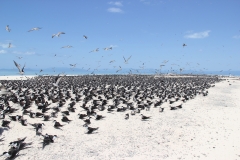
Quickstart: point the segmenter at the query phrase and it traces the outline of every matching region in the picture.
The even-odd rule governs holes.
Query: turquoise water
[[[88,70],[75,69],[77,70],[65,69],[56,69],[55,72],[53,70],[49,69],[44,70],[41,72],[38,71],[40,70],[27,70],[26,68],[25,73],[25,75],[56,75],[60,74],[73,75],[80,75],[99,74],[103,75],[106,74],[130,74],[129,69],[124,69],[116,73],[116,70],[94,70],[96,71],[91,70],[87,71]],[[202,74],[219,75],[227,75],[240,76],[240,71],[230,71],[232,72],[226,71],[221,71],[223,72],[215,71],[202,72],[190,71],[184,71],[186,72],[181,72],[181,74]],[[5,70],[0,70],[0,76],[6,76],[15,75],[19,75],[17,70],[9,69],[3,69]],[[138,70],[130,69],[133,71],[130,73],[135,74],[156,74],[155,70],[153,69]],[[166,71],[165,71],[160,72],[164,74],[169,73]],[[180,74],[179,72],[174,73],[173,71],[172,73],[176,74]]]

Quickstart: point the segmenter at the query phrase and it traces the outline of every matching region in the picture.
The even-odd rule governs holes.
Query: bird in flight
[[[9,27],[9,25],[6,26],[6,31],[10,32],[11,30]]]
[[[68,45],[66,46],[60,47],[63,48],[72,48],[73,46]]]
[[[12,46],[11,42],[10,44],[9,42],[8,48],[11,48]]]
[[[105,48],[103,49],[105,50],[112,50],[112,47],[107,47]]]
[[[116,73],[122,70],[121,66],[119,66],[119,68],[116,72]]]
[[[69,64],[71,65],[69,66],[76,67],[76,64]]]
[[[89,53],[94,52],[98,52],[99,50],[99,48],[96,48],[96,49],[89,52]]]
[[[59,76],[61,75],[59,73],[58,75],[55,79],[55,83],[52,84],[56,87],[58,87],[58,85],[63,76]]]
[[[65,32],[58,32],[57,34],[53,34],[52,37],[53,39],[55,36],[60,37],[61,34],[65,34]]]
[[[112,63],[116,61],[115,60],[112,60],[108,63]]]
[[[183,44],[183,47],[187,46],[184,42]]]
[[[24,71],[25,63],[22,69],[21,68],[19,64],[14,61],[15,66],[18,68],[20,74],[23,75],[24,73]]]
[[[82,36],[86,39],[89,38],[85,35]]]
[[[41,29],[40,27],[36,27],[31,29],[27,32],[35,31]]]
[[[123,63],[128,64],[129,59],[130,61],[131,56],[127,59],[126,60],[124,56],[123,55],[124,61],[125,62]]]

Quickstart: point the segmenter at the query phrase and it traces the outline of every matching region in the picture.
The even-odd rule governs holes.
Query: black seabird
[[[67,122],[68,123],[72,121],[73,120],[69,120],[66,116],[63,116],[61,120],[63,121],[61,122]]]
[[[65,115],[70,115],[69,112],[70,111],[64,111],[60,112],[63,113]]]
[[[2,156],[5,156],[7,160],[8,159],[14,159],[18,156],[19,152],[19,150],[17,149],[12,149],[7,152],[3,152]]]
[[[50,143],[54,143],[54,141],[57,137],[57,135],[51,135],[45,134],[47,135],[42,135],[44,138],[42,143],[43,143],[42,149],[44,149],[46,145],[49,145]]]
[[[90,118],[83,120],[86,124],[91,124],[90,119],[92,117],[88,117]]]
[[[94,116],[96,120],[100,120],[104,118],[105,118],[105,116],[99,115],[95,113]]]
[[[142,114],[141,113],[142,119],[143,120],[151,119],[150,118],[150,116],[145,116]]]
[[[36,113],[32,112],[31,111],[29,116],[32,118],[35,118],[36,117]]]
[[[59,127],[61,127],[65,126],[60,124],[60,123],[55,120],[53,121],[54,123],[54,128],[58,129],[62,129]]]
[[[23,119],[22,117],[21,122],[21,123],[23,126],[27,126],[28,122],[27,124],[27,119]]]
[[[79,112],[78,117],[79,115],[79,119],[83,119],[88,116],[85,114],[80,114]]]
[[[21,145],[27,137],[24,138],[16,141],[14,141],[9,143],[9,147],[10,145],[12,149],[19,149]]]
[[[50,118],[52,118],[48,115],[44,115],[43,117],[43,121],[49,121]]]
[[[163,112],[164,110],[163,106],[162,108],[161,106],[159,109],[159,112]]]
[[[128,120],[129,118],[129,114],[127,114],[129,113],[125,114],[125,119]]]
[[[41,135],[42,131],[42,127],[46,125],[43,123],[34,123],[36,124],[31,124],[34,128],[36,131],[36,135]]]
[[[17,115],[15,116],[9,116],[9,118],[13,121],[18,121],[23,117],[18,115]]]
[[[89,134],[90,134],[97,130],[98,130],[99,127],[95,128],[90,127],[89,128],[87,124],[85,124],[82,126],[86,128],[86,132],[84,133]]]
[[[2,123],[2,127],[6,127],[10,129],[9,125],[11,121],[9,121],[3,120]]]

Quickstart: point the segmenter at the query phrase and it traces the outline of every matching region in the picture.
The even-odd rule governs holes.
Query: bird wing
[[[131,56],[126,60],[128,61],[131,57]]]
[[[58,84],[62,78],[63,77],[59,77],[56,82],[57,86]]]
[[[25,64],[24,65],[22,69],[22,72],[24,72]]]
[[[56,35],[59,36],[61,35],[59,34],[66,34],[64,32],[60,32]]]
[[[125,63],[126,61],[126,60],[124,56],[123,56]]]
[[[19,64],[18,64],[14,61],[15,66],[18,68],[19,72],[21,72],[21,68],[20,68]]]

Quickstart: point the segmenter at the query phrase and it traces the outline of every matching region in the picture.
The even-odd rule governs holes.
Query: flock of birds
[[[127,121],[132,116],[140,115],[143,122],[152,119],[150,115],[145,115],[141,112],[144,110],[157,109],[162,114],[166,109],[173,110],[181,109],[183,103],[199,95],[207,96],[208,92],[207,89],[214,86],[215,83],[221,80],[216,77],[193,77],[175,78],[157,77],[145,75],[99,75],[71,76],[60,75],[56,76],[39,76],[25,80],[18,80],[10,81],[4,80],[0,81],[1,90],[0,93],[0,119],[2,119],[1,133],[14,129],[15,123],[20,123],[22,127],[26,127],[30,129],[34,129],[33,135],[41,138],[42,149],[56,141],[57,135],[51,134],[46,130],[46,126],[56,128],[54,129],[64,131],[65,126],[74,121],[68,116],[74,117],[84,124],[81,126],[86,129],[85,133],[89,134],[101,132],[98,127],[93,127],[90,125],[96,121],[105,120],[108,118],[107,114],[112,114],[120,112],[126,114],[122,119]],[[25,137],[9,142],[10,149],[1,154],[8,159],[12,159],[18,156],[20,151],[32,147],[33,142],[25,142],[28,137]],[[38,123],[29,123],[29,119],[34,119]],[[15,61],[15,65],[22,71],[18,64]],[[1,138],[0,141],[5,143],[4,138]],[[170,104],[164,107],[163,103]],[[101,112],[106,114],[104,117]]]
[[[18,69],[20,74],[23,75],[24,73],[24,71],[25,63],[23,68],[20,68],[20,64],[18,64],[14,61],[15,64]],[[64,32],[59,32],[51,35],[52,38],[56,37],[60,37],[62,35],[67,34]],[[28,32],[38,31],[42,29],[41,27],[35,27],[27,31]],[[130,58],[125,58],[123,55],[124,64],[128,64],[128,63],[132,56],[128,57]],[[68,45],[60,47],[63,49],[66,48],[71,48],[74,46]],[[11,32],[10,26],[8,24],[6,27],[6,31],[9,32]],[[106,51],[111,50],[114,48],[112,47],[107,47],[103,48]],[[100,51],[99,50],[99,48],[97,48],[95,49],[90,51],[89,53],[96,52]],[[122,67],[120,66],[119,65],[119,69],[116,70],[116,74],[117,73],[120,71],[122,71]],[[94,69],[91,73],[92,74],[94,74],[96,70],[98,70],[99,65],[98,67]],[[130,69],[128,73],[131,74],[133,73],[133,69]],[[74,66],[72,64],[68,64],[72,67],[73,67],[72,69],[76,67],[76,63]],[[84,40],[89,38],[85,35],[83,35]],[[9,42],[8,48],[11,48],[12,46],[11,42],[10,44]],[[110,64],[116,61],[114,60],[112,60],[108,63]],[[185,47],[187,46],[184,42],[182,46]],[[156,69],[155,73],[159,73],[159,70]],[[140,66],[140,69],[144,69],[144,66]],[[140,70],[136,69],[136,72],[139,73],[139,71]],[[42,70],[42,68],[39,73],[44,71]],[[180,73],[183,69],[183,68],[179,68],[181,69]],[[164,66],[165,65],[161,66],[160,64],[160,68]],[[19,57],[20,60],[23,57]],[[118,66],[114,66],[115,69]],[[172,69],[171,67],[171,71],[175,71]],[[87,71],[88,71],[91,69],[89,68]],[[83,66],[82,69],[84,68]],[[37,72],[36,74],[38,74]],[[55,55],[56,57],[56,54]]]

